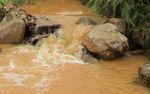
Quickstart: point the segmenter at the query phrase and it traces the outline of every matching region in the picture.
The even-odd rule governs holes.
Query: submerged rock
[[[20,18],[13,14],[15,13],[12,12],[10,12],[7,14],[6,15],[0,24],[0,43],[21,43],[23,41],[25,32],[25,22]]]
[[[140,66],[138,70],[138,73],[139,77],[143,84],[147,86],[148,87],[150,87],[150,64],[144,64]]]
[[[81,24],[90,25],[97,25],[97,22],[90,18],[86,17],[82,17],[78,19],[76,23],[77,25]]]
[[[93,63],[98,63],[99,62],[98,58],[97,58],[91,53],[86,50],[86,52],[84,48],[84,50],[81,58],[84,62]]]
[[[118,33],[118,28],[114,25],[109,23],[105,23],[107,24],[99,25],[95,26],[87,35],[84,39],[83,41],[83,45],[91,52],[104,59],[113,59],[121,56],[127,51],[128,47],[128,39],[123,35],[119,32]]]

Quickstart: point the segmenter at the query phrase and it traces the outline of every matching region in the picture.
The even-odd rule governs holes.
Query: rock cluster
[[[21,43],[29,43],[34,44],[40,39],[46,37],[48,37],[48,34],[53,33],[54,33],[56,29],[60,28],[60,24],[54,22],[49,19],[50,18],[45,17],[41,17],[35,16],[28,14],[23,10],[21,8],[17,8],[14,6],[10,4],[7,4],[5,8],[6,14],[4,18],[3,18],[1,23],[0,24],[0,43],[14,43],[12,44]]]

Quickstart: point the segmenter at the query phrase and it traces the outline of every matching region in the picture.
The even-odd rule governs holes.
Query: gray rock
[[[119,30],[119,32],[120,32],[124,34],[126,30],[126,25],[121,19],[115,18],[111,18],[111,20],[110,18],[108,22],[117,26]]]
[[[90,18],[86,17],[82,17],[78,19],[76,23],[77,25],[81,24],[90,25],[97,25],[97,22]]]
[[[20,18],[15,15],[11,12],[7,14],[6,15],[0,24],[0,43],[16,43],[14,44],[18,43],[21,43],[23,41],[25,32],[25,22]]]
[[[107,24],[99,25],[95,26],[87,35],[84,39],[83,41],[83,45],[91,52],[96,54],[100,57],[104,59],[112,59],[122,56],[127,51],[128,47],[128,39],[123,35],[119,32],[118,31],[119,29],[114,25],[109,23],[105,23]]]
[[[138,70],[138,74],[140,79],[145,86],[150,87],[150,64],[144,64],[140,66]]]

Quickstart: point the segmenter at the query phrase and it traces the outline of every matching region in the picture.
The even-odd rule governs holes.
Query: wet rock
[[[45,18],[33,17],[35,18],[31,18],[31,20],[29,21],[32,21],[28,24],[28,28],[27,32],[29,36],[41,35],[53,33],[55,32],[55,30],[60,28],[60,24],[56,23],[51,20],[47,19],[49,18]]]
[[[0,43],[21,43],[23,41],[25,32],[25,22],[20,18],[16,16],[13,12],[10,12],[6,14],[6,15],[0,24]]]
[[[61,28],[60,27],[60,24],[56,23],[48,18],[46,17],[38,16],[28,15],[27,18],[27,25],[26,23],[27,28],[25,36],[26,37],[24,43],[27,43],[35,45],[40,39],[48,37],[49,34],[55,34],[57,33],[57,29]]]
[[[96,54],[98,56],[104,59],[112,59],[122,56],[127,51],[128,47],[128,39],[123,35],[119,32],[118,33],[118,28],[114,25],[109,23],[105,23],[107,24],[99,25],[95,26],[87,35],[84,39],[83,41],[83,45],[91,52]]]
[[[138,70],[138,74],[140,79],[145,86],[150,87],[150,64],[144,64],[140,66]]]
[[[77,25],[81,24],[90,25],[97,25],[96,21],[93,20],[93,19],[86,17],[82,17],[78,19],[76,23]]]
[[[86,50],[87,51],[83,51],[83,53],[81,59],[86,62],[91,63],[98,63],[99,62],[98,58],[97,58],[91,53]]]
[[[46,38],[50,35],[48,34],[44,34],[46,35],[37,35],[30,38],[26,38],[28,39],[24,41],[27,45],[28,44],[36,45],[40,39],[41,41],[42,38]]]
[[[119,30],[119,32],[124,33],[125,33],[126,29],[126,25],[121,19],[115,18],[111,18],[111,20],[110,18],[108,22],[117,26]]]

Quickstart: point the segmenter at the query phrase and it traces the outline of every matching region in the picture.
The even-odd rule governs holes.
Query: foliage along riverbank
[[[142,49],[146,51],[147,54],[150,54],[150,31],[150,1],[146,0],[80,0],[82,4],[89,6],[95,13],[102,14],[110,18],[112,18],[113,17],[122,19],[125,22],[126,26],[126,30],[125,35],[128,37],[130,45],[130,50],[138,49]]]
[[[4,6],[3,5],[10,2],[18,6],[22,5],[23,4],[33,3],[35,1],[33,0],[0,0],[0,6]]]
[[[0,0],[0,22],[2,20],[4,16],[6,11],[5,12],[4,6],[9,3],[11,3],[15,5],[16,6],[20,6],[24,4],[33,4],[34,2],[34,0]]]

